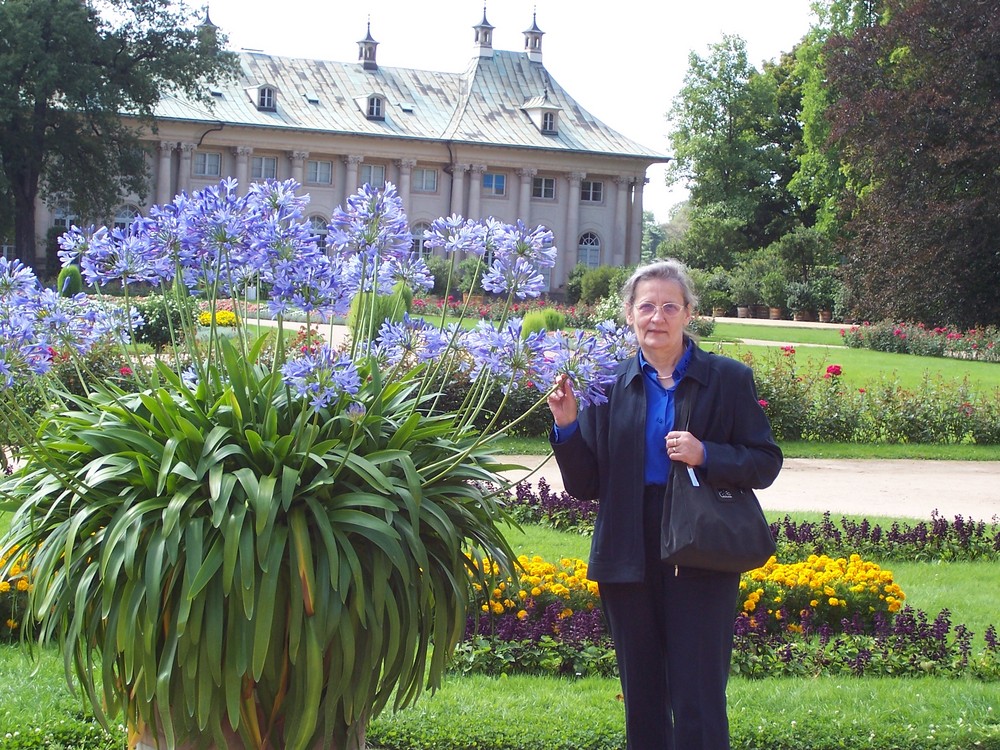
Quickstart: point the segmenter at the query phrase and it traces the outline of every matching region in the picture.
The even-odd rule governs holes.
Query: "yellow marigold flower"
[[[525,600],[528,596],[528,592],[522,589],[518,591],[518,598],[521,600]]]
[[[18,626],[18,622],[10,617],[6,622],[7,627],[11,630],[15,630]]]
[[[503,614],[504,610],[504,606],[499,602],[495,601],[490,603],[490,608],[493,614],[498,615]]]
[[[29,588],[29,583],[26,579],[22,578],[17,581],[17,587],[18,591],[27,591]]]
[[[816,599],[812,599],[810,602],[810,606],[814,608],[818,606],[820,602]]]
[[[835,597],[830,597],[828,601],[831,607],[832,606],[838,606],[839,604],[839,600]]]
[[[502,595],[502,590],[499,588],[495,588],[492,593],[492,597],[495,599],[499,599]]]
[[[537,597],[541,595],[543,591],[538,587],[536,586],[531,589],[531,594],[533,597]]]
[[[519,620],[523,620],[527,618],[529,613],[525,610],[522,609],[517,612],[516,616]]]
[[[0,581],[0,593],[5,593],[10,591],[11,587],[9,581]]]
[[[569,617],[573,615],[573,610],[567,607],[563,609],[559,616],[561,620]]]

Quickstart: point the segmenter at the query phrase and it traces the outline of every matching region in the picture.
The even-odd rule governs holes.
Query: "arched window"
[[[600,264],[600,259],[601,243],[599,237],[594,232],[587,232],[580,236],[578,244],[578,262],[583,264],[590,268],[597,268]]]
[[[410,232],[412,240],[411,251],[416,252],[425,260],[433,254],[433,248],[427,246],[424,236],[425,231],[429,229],[430,225],[426,222],[417,222],[411,228]]]
[[[124,230],[129,227],[137,215],[141,213],[137,207],[130,205],[125,205],[119,209],[114,218],[113,225],[114,228]]]
[[[313,215],[309,217],[309,222],[311,233],[316,238],[317,246],[321,249],[326,248],[326,237],[328,233],[328,222],[322,215]]]

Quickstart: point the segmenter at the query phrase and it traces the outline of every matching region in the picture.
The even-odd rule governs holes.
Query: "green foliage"
[[[454,256],[450,255],[446,257],[436,255],[432,255],[424,259],[429,271],[433,276],[434,280],[434,284],[432,288],[428,293],[439,297],[444,297],[448,291],[448,285],[450,274],[452,273]],[[452,285],[450,293],[454,294],[458,291],[456,287],[457,278],[451,278]]]
[[[66,297],[71,297],[83,291],[83,281],[81,272],[79,266],[72,264],[64,267],[60,272],[57,278],[57,290],[60,295]]]
[[[185,328],[185,322],[192,320],[197,311],[197,305],[194,299],[186,295],[179,295],[168,293],[132,299],[131,304],[133,308],[140,316],[145,323],[134,331],[134,340],[138,343],[148,344],[158,349],[180,342]]]
[[[943,327],[929,328],[920,324],[898,323],[884,321],[851,327],[844,331],[843,338],[845,345],[852,348],[863,348],[875,351],[889,352],[922,356],[949,357],[990,362],[1000,362],[1000,329],[995,326],[965,330]]]
[[[412,291],[404,283],[395,285],[392,295],[384,295],[373,292],[358,293],[352,301],[346,323],[357,340],[370,340],[376,338],[380,328],[385,321],[399,323],[412,308]]]
[[[540,331],[557,331],[563,329],[566,325],[566,316],[558,310],[550,307],[539,310],[533,310],[525,314],[522,321],[522,337],[525,338],[532,333]]]
[[[458,265],[459,282],[458,283],[459,289],[462,293],[479,295],[484,293],[482,285],[482,278],[488,269],[481,257],[473,255],[465,258]]]
[[[595,304],[600,300],[605,298],[622,286],[616,282],[620,277],[619,268],[603,265],[588,270],[584,273],[580,283],[580,301],[586,304]]]
[[[570,272],[567,279],[566,288],[566,304],[574,305],[581,300],[582,292],[582,280],[588,270],[588,266],[582,263],[578,263]]]
[[[787,287],[787,299],[786,304],[789,310],[793,312],[814,312],[817,308],[817,302],[812,287],[809,283],[801,281],[791,281]]]
[[[765,274],[761,280],[761,285],[760,290],[763,303],[773,308],[784,308],[787,302],[787,282],[783,273],[779,270],[774,270]]]

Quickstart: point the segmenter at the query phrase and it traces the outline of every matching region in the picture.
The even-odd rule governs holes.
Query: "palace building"
[[[644,188],[647,167],[669,158],[618,133],[584,110],[547,72],[542,57],[542,32],[534,21],[524,33],[524,50],[516,52],[493,49],[493,30],[485,15],[474,31],[472,59],[463,74],[379,66],[376,41],[369,31],[358,44],[358,60],[353,63],[279,57],[252,50],[239,51],[240,78],[210,91],[211,105],[167,95],[158,106],[156,137],[147,134],[151,182],[147,204],[136,201],[122,207],[114,222],[124,225],[150,204],[170,201],[178,192],[199,190],[232,175],[243,189],[251,181],[294,178],[310,196],[309,219],[317,235],[324,235],[333,210],[361,185],[393,182],[402,198],[418,250],[423,230],[437,217],[452,214],[545,226],[552,231],[560,254],[548,281],[550,293],[558,297],[574,265],[624,265],[639,262]],[[77,218],[39,205],[36,234],[42,238],[51,226],[67,226]]]

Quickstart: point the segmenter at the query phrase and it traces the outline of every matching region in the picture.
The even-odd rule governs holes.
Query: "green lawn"
[[[748,323],[740,323],[716,322],[712,337],[707,337],[705,341],[722,342],[736,342],[746,340],[772,341],[778,343],[804,343],[829,346],[844,346],[839,328],[814,328],[795,326],[763,325]]]

